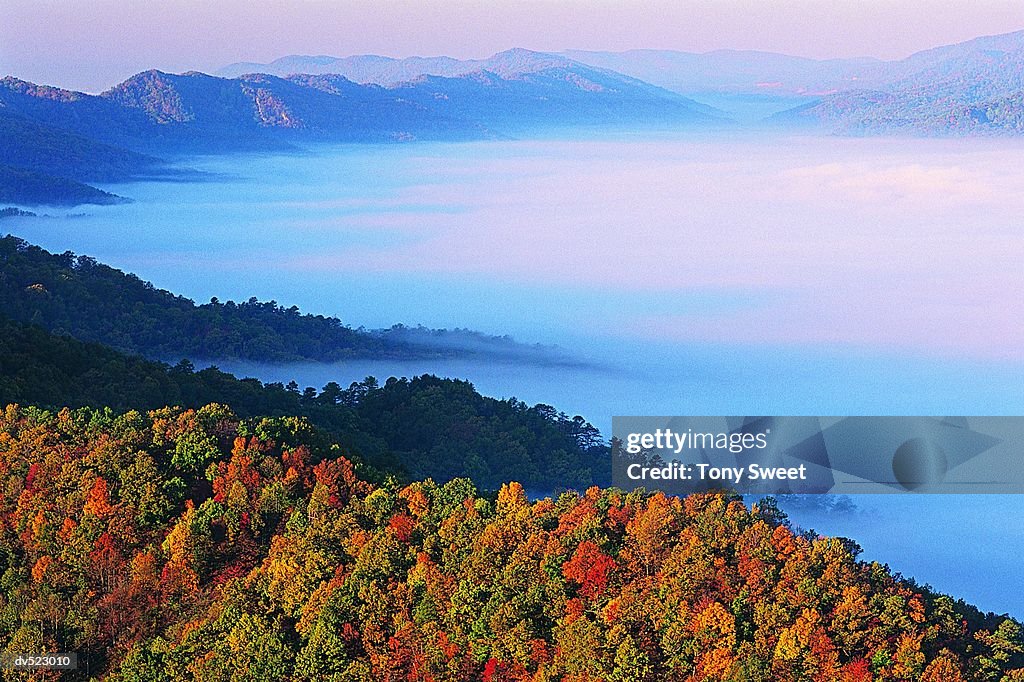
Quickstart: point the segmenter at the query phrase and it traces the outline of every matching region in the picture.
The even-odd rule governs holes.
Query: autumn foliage
[[[311,434],[302,419],[238,420],[227,408],[213,404],[198,410],[163,409],[148,414],[82,410],[53,413],[10,406],[0,416],[0,645],[6,651],[79,651],[84,665],[66,679],[156,680],[594,680],[935,681],[1024,679],[1020,624],[916,587],[878,564],[858,561],[849,542],[794,531],[768,505],[751,508],[725,495],[699,495],[685,499],[596,488],[533,501],[513,482],[492,496],[480,495],[469,481],[370,484],[366,471]]]

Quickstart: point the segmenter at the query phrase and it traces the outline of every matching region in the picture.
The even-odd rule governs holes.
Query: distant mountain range
[[[564,57],[511,49],[452,76],[422,75],[386,86],[356,82],[337,74],[302,74],[285,76],[255,73],[230,79],[196,72],[171,74],[155,71],[141,72],[98,96],[7,78],[0,80],[0,165],[8,169],[0,198],[10,202],[39,203],[48,182],[53,188],[54,202],[98,201],[107,199],[86,187],[75,193],[68,182],[107,182],[161,174],[161,155],[289,148],[296,143],[490,139],[582,125],[646,126],[719,125],[729,120],[721,112],[680,95],[620,74],[584,65]]]
[[[228,78],[235,78],[254,73],[263,73],[282,76],[297,74],[323,75],[327,74],[340,75],[356,83],[390,86],[411,82],[426,76],[456,78],[476,73],[487,72],[505,78],[514,78],[552,68],[559,69],[574,66],[570,59],[563,56],[520,49],[512,49],[481,60],[461,60],[448,57],[413,57],[398,59],[375,55],[363,55],[344,57],[294,55],[283,57],[266,64],[244,62],[232,64],[217,71],[216,75]]]
[[[771,117],[770,123],[811,125],[831,132],[847,134],[1016,134],[1022,132],[1022,92],[1024,81],[1024,30],[922,51],[901,60],[886,61],[870,58],[817,60],[766,52],[726,50],[698,53],[663,50],[634,50],[623,52],[568,51],[547,57],[553,61],[560,58],[640,80],[712,106],[746,123]],[[395,59],[372,55],[341,58],[290,56],[265,64],[243,63],[229,65],[217,73],[226,75],[260,72],[284,75],[295,73],[337,73],[356,82],[389,86],[429,76],[455,77],[483,69],[498,68],[492,60],[457,60],[446,57]]]
[[[545,59],[554,64],[569,61],[628,76],[681,94],[710,92],[755,93],[774,85],[787,94],[813,94],[818,91],[836,88],[838,83],[856,78],[858,72],[886,63],[873,59],[823,61],[765,52],[724,50],[700,54],[666,50],[632,50],[624,52],[603,52],[570,50],[559,54],[544,54]],[[265,64],[244,62],[229,65],[217,71],[216,75],[232,78],[254,73],[266,73],[284,77],[294,74],[337,74],[356,82],[391,86],[416,80],[424,76],[457,77],[480,71],[507,74],[510,68],[515,69],[515,62],[510,64],[507,55],[525,52],[520,50],[512,50],[484,60],[459,60],[447,57],[412,57],[401,59],[372,55],[342,57],[290,55]]]
[[[847,134],[893,134],[908,133],[932,135],[1003,134],[1024,134],[1024,31],[1010,34],[981,38],[956,45],[918,53],[900,62],[893,63],[887,73],[889,80],[880,84],[828,94],[818,100],[774,117],[776,121],[800,124],[810,122]]]
[[[0,113],[111,144],[162,152],[194,147],[203,151],[284,145],[300,139],[373,142],[419,139],[475,139],[504,136],[514,129],[569,126],[584,123],[642,123],[651,119],[675,123],[709,123],[723,120],[721,113],[671,92],[620,74],[590,67],[566,58],[523,50],[509,50],[478,64],[478,68],[440,77],[423,74],[385,87],[371,82],[357,83],[341,74],[249,74],[228,78],[193,72],[178,75],[154,71],[141,72],[98,96],[32,84],[10,77],[0,80]]]
[[[901,60],[851,59],[816,60],[762,52],[724,50],[700,54],[642,49],[619,53],[571,51],[564,54],[581,62],[620,72],[719,107],[734,115],[741,113],[733,108],[760,103],[772,123],[815,126],[828,132],[843,134],[908,134],[919,135],[1022,134],[1024,128],[1024,31],[985,37],[919,52]]]
[[[108,203],[120,199],[86,184],[167,175],[160,157],[179,154],[284,149],[303,143],[493,139],[582,126],[723,126],[736,120],[840,134],[1012,135],[1024,133],[1024,31],[922,51],[898,62],[869,59],[815,60],[761,52],[719,51],[702,54],[648,50],[615,53],[574,51],[554,55],[514,48],[485,59],[289,56],[267,64],[235,63],[217,74],[142,72],[97,96],[6,77],[0,81],[0,200],[15,203]]]

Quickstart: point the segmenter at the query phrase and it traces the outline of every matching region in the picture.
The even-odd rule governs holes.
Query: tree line
[[[295,306],[286,307],[274,301],[221,301],[215,297],[201,306],[189,299],[158,288],[136,276],[75,253],[53,254],[11,235],[0,238],[0,312],[11,319],[85,341],[100,343],[120,351],[168,362],[184,358],[225,361],[239,359],[266,362],[314,361],[331,362],[365,357],[403,359],[476,355],[517,357],[544,349],[518,344],[505,337],[492,337],[463,330],[433,330],[399,325],[383,330],[354,329],[335,317],[303,313]]]
[[[494,489],[507,480],[518,480],[535,490],[609,483],[611,461],[600,433],[580,416],[571,417],[546,405],[530,406],[514,398],[498,400],[480,395],[469,382],[426,375],[412,378],[390,378],[382,383],[371,377],[345,388],[333,381],[320,389],[238,378],[212,367],[197,371],[187,360],[173,366],[121,353],[98,344],[87,343],[0,318],[0,406],[12,403],[52,408],[89,406],[97,408],[150,410],[169,405],[197,408],[209,403],[227,404],[240,416],[304,416],[328,437],[347,447],[371,465],[411,480],[429,476],[442,481],[459,476],[471,476],[481,486]]]

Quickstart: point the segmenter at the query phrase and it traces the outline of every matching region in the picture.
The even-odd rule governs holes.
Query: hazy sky
[[[899,58],[924,48],[1024,28],[1024,3],[1019,0],[769,0],[524,0],[503,3],[460,0],[341,1],[313,0],[2,0],[0,15],[0,75],[11,74],[29,80],[98,92],[138,71],[154,68],[170,71],[213,70],[235,61],[268,61],[287,54],[328,54],[338,56],[366,53],[400,56],[444,54],[461,58],[482,57],[515,45],[537,50],[654,48],[705,51],[721,48],[759,49],[820,58],[860,56]]]

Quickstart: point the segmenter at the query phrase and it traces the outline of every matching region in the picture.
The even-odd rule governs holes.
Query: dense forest
[[[492,360],[529,360],[540,363],[567,362],[555,349],[519,344],[506,337],[494,337],[463,330],[433,330],[397,325],[389,329],[369,331],[348,327],[336,318],[301,313],[296,306],[286,308],[273,301],[263,303],[254,298],[239,303],[214,300],[198,306],[191,300],[154,287],[140,278],[74,253],[53,254],[13,236],[0,237],[0,314],[82,340],[101,343],[118,350],[160,360],[196,359],[277,362],[309,360],[329,362],[362,357],[387,358],[421,358],[482,356]]]
[[[137,354],[149,330],[207,319],[174,342],[206,338],[201,331],[254,323],[273,349],[331,329],[358,337],[366,332],[261,302],[200,306],[82,256],[49,254],[14,238],[0,240],[0,306],[17,320],[0,316],[0,653],[73,650],[81,655],[78,671],[36,678],[128,682],[172,680],[700,680],[985,681],[1024,680],[1024,641],[1018,621],[989,614],[894,575],[882,564],[860,562],[857,544],[793,529],[770,499],[749,508],[732,495],[667,496],[597,487],[608,483],[609,449],[594,426],[546,406],[483,397],[467,382],[429,376],[303,388],[237,378],[213,368],[197,371],[186,359],[172,366],[85,340],[116,335]],[[531,501],[523,486],[538,491],[577,489]]]
[[[410,379],[389,379],[380,385],[373,377],[345,388],[331,381],[320,390],[296,385],[264,384],[255,379],[240,379],[211,367],[197,371],[186,360],[173,366],[125,355],[105,347],[47,333],[42,329],[0,319],[0,406],[13,403],[57,408],[86,406],[146,410],[170,404],[195,408],[214,402],[230,405],[240,416],[304,416],[329,437],[358,453],[368,463],[410,479],[429,476],[442,481],[469,474],[482,486],[493,488],[508,480],[518,480],[531,487],[550,490],[557,485],[578,486],[609,482],[610,474],[608,451],[596,429],[580,417],[570,417],[545,404],[531,407],[515,399],[499,400],[481,396],[469,382],[426,376]]]
[[[369,483],[342,450],[316,437],[309,422],[302,418],[240,419],[224,405],[208,405],[198,410],[171,408],[121,414],[87,408],[54,412],[8,406],[0,417],[0,643],[6,652],[49,650],[80,652],[81,668],[65,679],[158,680],[821,680],[929,680],[1024,680],[1020,623],[986,614],[893,575],[885,566],[858,561],[855,544],[793,531],[769,500],[751,508],[725,495],[697,495],[684,499],[598,488],[530,501],[519,484],[506,484],[495,497],[481,496],[468,480]]]

